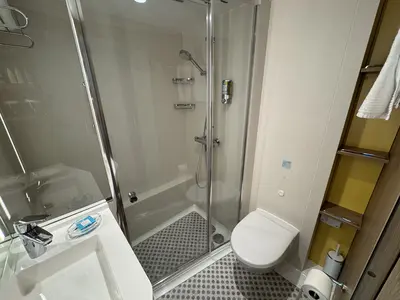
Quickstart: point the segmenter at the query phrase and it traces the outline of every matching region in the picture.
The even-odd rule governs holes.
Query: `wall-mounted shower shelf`
[[[343,207],[337,205],[326,201],[323,205],[320,211],[320,214],[326,216],[335,220],[341,223],[347,224],[359,230],[361,229],[363,215]]]
[[[193,84],[195,80],[193,77],[189,77],[191,78],[172,78],[173,85],[174,84]]]
[[[340,155],[365,158],[378,161],[378,162],[387,163],[389,162],[389,153],[386,152],[373,150],[354,147],[348,146],[341,146],[337,152]]]
[[[175,103],[174,106],[175,109],[182,110],[182,109],[185,110],[194,110],[196,105],[193,103]]]

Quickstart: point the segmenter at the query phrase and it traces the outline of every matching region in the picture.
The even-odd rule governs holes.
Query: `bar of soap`
[[[90,226],[97,221],[93,218],[94,217],[88,216],[83,219],[77,222],[76,225],[77,228],[82,231],[83,230]]]

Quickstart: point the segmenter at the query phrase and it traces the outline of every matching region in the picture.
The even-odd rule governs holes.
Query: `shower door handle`
[[[131,203],[134,203],[138,201],[138,196],[137,198],[136,192],[132,191],[128,193],[128,196]]]

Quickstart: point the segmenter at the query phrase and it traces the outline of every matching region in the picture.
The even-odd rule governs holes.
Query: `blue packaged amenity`
[[[77,229],[81,230],[81,231],[89,227],[97,221],[91,216],[88,216],[83,219],[78,221],[77,221],[76,225]]]
[[[77,238],[85,235],[91,232],[97,228],[100,224],[102,220],[101,215],[97,213],[90,215],[88,215],[81,219],[76,221],[68,228],[67,232],[67,236],[71,239]]]

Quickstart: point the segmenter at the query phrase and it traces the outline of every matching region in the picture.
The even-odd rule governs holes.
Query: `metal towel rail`
[[[0,33],[9,34],[7,35],[15,36],[19,36],[25,38],[30,42],[26,45],[24,44],[4,43],[0,42],[0,46],[4,46],[24,48],[31,48],[34,46],[34,42],[32,38],[28,35],[23,32],[23,28],[24,29],[28,26],[29,22],[28,17],[20,10],[14,7],[10,6],[0,6],[0,11],[1,9],[10,10],[12,14],[13,13],[17,13],[17,14],[21,15],[25,22],[21,25],[17,24],[9,24],[5,23],[2,17],[0,15],[0,28],[4,28],[4,30],[0,30]],[[13,30],[19,30],[19,32],[11,31]]]

